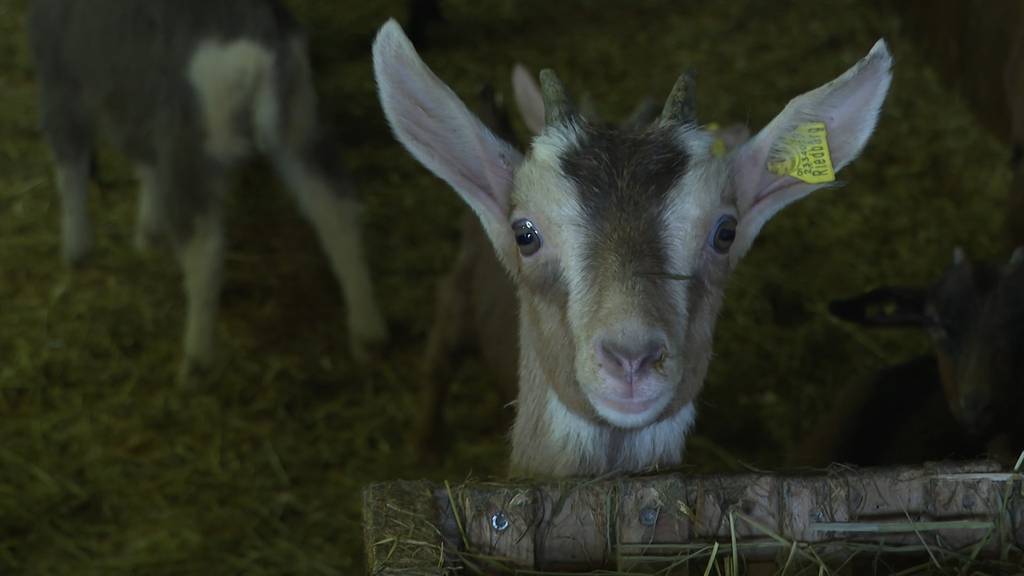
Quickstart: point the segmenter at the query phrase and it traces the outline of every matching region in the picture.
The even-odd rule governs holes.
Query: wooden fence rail
[[[575,573],[599,569],[638,574],[702,572],[713,555],[734,566],[764,564],[779,567],[795,563],[841,564],[855,557],[916,557],[935,564],[989,560],[1020,567],[1020,547],[1024,540],[1024,508],[1021,504],[1021,475],[1002,471],[994,462],[928,464],[920,467],[861,469],[839,467],[808,474],[751,473],[718,475],[671,474],[543,483],[467,483],[455,485],[420,482],[394,482],[369,485],[364,492],[364,521],[369,573],[377,575],[464,573]]]

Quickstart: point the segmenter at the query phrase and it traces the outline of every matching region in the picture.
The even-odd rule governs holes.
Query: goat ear
[[[837,172],[857,157],[866,144],[876,125],[878,116],[891,82],[892,59],[884,40],[879,40],[864,58],[833,81],[791,100],[781,113],[749,141],[735,150],[731,157],[731,168],[739,217],[736,240],[733,245],[730,258],[734,264],[744,255],[765,222],[785,206],[829,184],[825,182],[808,183],[783,171],[769,169],[769,163],[778,161],[794,132],[812,123],[823,123],[833,171]]]
[[[453,187],[479,217],[499,256],[507,264],[515,251],[514,240],[508,222],[513,175],[523,156],[513,147],[496,136],[481,123],[454,93],[423,62],[397,22],[392,19],[382,26],[373,43],[373,63],[382,108],[396,137],[418,161]]]
[[[543,131],[545,124],[545,110],[542,93],[539,85],[526,67],[518,62],[513,68],[512,79],[514,98],[520,114],[528,130],[534,135],[538,135]]]

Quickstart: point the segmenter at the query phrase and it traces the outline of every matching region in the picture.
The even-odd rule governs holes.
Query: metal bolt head
[[[503,532],[509,528],[510,523],[507,517],[503,511],[498,511],[491,515],[490,523],[493,530],[497,532]]]
[[[658,516],[658,509],[654,507],[649,506],[641,509],[639,519],[641,524],[648,527],[652,527],[656,524]]]

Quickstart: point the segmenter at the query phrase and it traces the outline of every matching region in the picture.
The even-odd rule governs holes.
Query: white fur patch
[[[547,417],[550,422],[552,454],[555,463],[554,470],[549,471],[552,475],[563,476],[578,473],[581,469],[581,464],[589,462],[605,467],[608,436],[606,431],[587,420],[573,413],[560,401],[552,388],[547,388]]]
[[[550,425],[551,437],[546,452],[550,459],[547,463],[553,467],[541,473],[555,476],[565,476],[587,472],[592,473],[610,470],[639,471],[676,465],[681,462],[687,434],[695,421],[696,411],[692,402],[687,404],[671,417],[648,426],[626,432],[618,462],[608,462],[610,435],[610,428],[606,425],[596,424],[569,411],[549,387],[547,393],[546,415]]]
[[[538,253],[528,258],[515,257],[513,263],[527,271],[531,268],[539,268],[555,261],[566,274],[569,285],[573,284],[572,267],[567,261],[579,255],[579,232],[581,225],[581,210],[577,192],[573,184],[564,176],[559,168],[559,159],[574,143],[575,133],[564,133],[560,130],[555,130],[538,137],[527,160],[521,164],[515,175],[514,188],[511,201],[513,208],[510,221],[526,218],[531,220],[538,229],[543,240],[543,246]],[[512,269],[513,276],[519,276],[520,270]]]
[[[631,470],[640,470],[652,466],[671,466],[681,463],[685,445],[685,438],[696,419],[696,411],[692,402],[685,405],[672,417],[643,428],[628,436],[623,457],[622,467]]]
[[[180,249],[179,256],[184,274],[184,283],[188,304],[184,345],[187,363],[198,365],[208,364],[212,358],[213,350],[214,331],[222,273],[223,246],[224,242],[219,213],[212,213],[196,218],[192,235]]]
[[[254,143],[242,129],[248,123],[238,122],[241,117],[251,114],[254,121],[256,136],[262,139],[277,132],[278,104],[274,89],[274,55],[268,48],[247,38],[226,43],[216,40],[203,41],[193,53],[188,66],[188,78],[197,96],[202,110],[206,135],[205,149],[213,158],[226,162],[239,159],[250,153]]]
[[[678,145],[683,148],[691,159],[691,162],[698,161],[711,157],[711,149],[715,139],[710,133],[704,130],[697,128],[692,125],[687,125],[675,131],[675,140]]]
[[[579,128],[574,122],[553,127],[545,130],[533,140],[530,151],[531,157],[538,161],[554,166],[558,166],[561,158],[567,153],[578,145],[580,134]]]
[[[670,193],[668,209],[663,212],[663,221],[667,245],[675,248],[668,251],[669,272],[683,275],[692,274],[697,270],[704,252],[710,228],[721,214],[727,213],[723,208],[728,204],[723,196],[725,185],[725,162],[712,159],[710,153],[711,137],[704,132],[693,130],[681,130],[676,139],[687,151],[690,157],[689,170]],[[679,290],[680,297],[685,299],[685,291]],[[679,310],[685,310],[686,306],[679,306]],[[734,210],[728,211],[735,215]]]
[[[58,164],[56,171],[57,186],[61,197],[63,254],[66,262],[73,263],[85,257],[92,248],[92,234],[88,211],[88,179],[89,163],[87,156],[79,161]]]

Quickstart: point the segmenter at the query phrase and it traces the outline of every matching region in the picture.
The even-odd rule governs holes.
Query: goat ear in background
[[[823,182],[810,184],[789,175],[772,173],[767,166],[786,144],[786,138],[804,124],[820,122],[825,125],[833,170],[837,172],[857,157],[864,147],[875,128],[880,109],[891,83],[892,58],[884,41],[880,39],[864,58],[833,81],[791,100],[779,115],[748,142],[734,151],[730,160],[739,217],[736,240],[730,252],[730,259],[733,266],[744,255],[765,222],[785,206],[828,184]]]
[[[514,172],[522,160],[522,155],[510,145],[493,134],[474,116],[453,91],[424,64],[397,22],[390,20],[382,26],[373,43],[373,63],[382,108],[397,139],[429,170],[452,186],[477,215],[491,240],[500,259],[508,265],[514,262],[515,244],[508,220],[509,204]]]
[[[533,136],[538,135],[543,131],[545,124],[545,111],[542,92],[537,82],[526,67],[518,62],[513,68],[512,79],[513,93],[516,104],[524,123]]]

